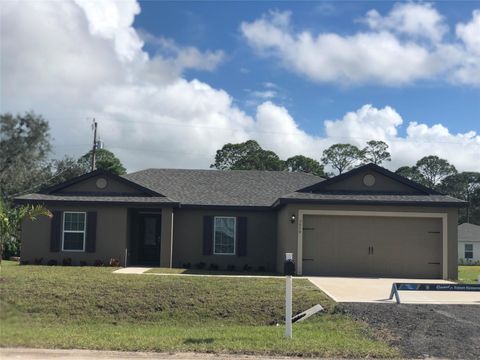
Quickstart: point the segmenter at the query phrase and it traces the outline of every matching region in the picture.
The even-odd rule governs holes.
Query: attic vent
[[[106,188],[107,184],[107,180],[104,178],[99,178],[96,180],[96,184],[97,188],[102,189]]]
[[[363,177],[363,182],[365,186],[370,187],[374,185],[376,180],[374,176],[372,174],[368,174]]]

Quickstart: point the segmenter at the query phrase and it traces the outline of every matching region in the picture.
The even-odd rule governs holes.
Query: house
[[[149,169],[121,176],[97,170],[43,191],[18,197],[16,203],[40,203],[52,210],[54,217],[23,223],[21,256],[24,261],[33,262],[35,258],[54,259],[60,262],[65,258],[71,258],[74,264],[119,258],[121,264],[178,267],[203,263],[208,267],[213,264],[222,268],[233,266],[237,269],[262,267],[269,271],[282,271],[285,253],[293,252],[297,274],[312,275],[404,277],[457,279],[457,209],[466,205],[463,201],[441,194],[373,164],[369,164],[327,180],[309,174],[288,172]]]
[[[459,261],[463,263],[472,262],[480,262],[480,226],[478,225],[468,223],[464,223],[458,226],[458,255]]]

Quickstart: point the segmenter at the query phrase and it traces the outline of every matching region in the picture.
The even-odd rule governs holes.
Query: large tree
[[[439,188],[439,190],[454,197],[464,200],[468,203],[467,208],[459,210],[459,223],[468,222],[474,223],[480,225],[480,173],[476,172],[463,172],[461,173],[451,175],[444,178]]]
[[[388,151],[388,144],[382,141],[371,140],[367,142],[367,146],[363,149],[364,161],[366,163],[373,163],[379,165],[385,161],[391,161],[391,155]]]
[[[457,171],[454,166],[450,164],[447,160],[439,158],[440,157],[434,155],[430,155],[422,158],[416,163],[415,167],[425,180],[426,186],[433,188],[437,187],[443,179],[447,177],[457,173]]]
[[[286,159],[285,163],[289,171],[294,172],[300,172],[311,173],[311,174],[323,177],[325,176],[323,164],[322,166],[318,161],[308,157],[301,155],[297,155]]]
[[[349,170],[359,165],[364,159],[364,154],[362,150],[355,146],[350,144],[334,144],[328,148],[323,151],[322,161],[325,165],[329,165],[338,171],[338,174],[342,174],[344,171]]]
[[[23,191],[28,190],[40,182],[45,181],[50,175],[48,163],[47,161],[51,148],[48,122],[39,115],[32,112],[22,115],[18,115],[14,116],[8,113],[0,116],[0,189],[2,198],[8,198]]]
[[[402,166],[395,171],[395,173],[408,179],[424,185],[426,185],[426,183],[425,179],[415,166]]]
[[[285,162],[280,159],[277,154],[272,151],[262,149],[260,145],[254,140],[249,140],[243,143],[234,144],[228,143],[216,152],[215,161],[210,167],[222,170],[273,170],[275,171],[286,170]]]
[[[116,157],[114,153],[108,150],[104,149],[96,149],[96,169],[100,169],[109,171],[114,173],[118,175],[122,175],[126,173],[126,170],[120,160]],[[81,168],[85,169],[85,173],[91,170],[92,149],[77,161]]]

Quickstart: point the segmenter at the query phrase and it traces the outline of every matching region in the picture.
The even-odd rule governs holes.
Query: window
[[[464,255],[465,259],[473,259],[473,244],[465,244],[465,253]]]
[[[86,212],[64,212],[63,231],[63,236],[62,251],[85,251]]]
[[[219,255],[235,255],[236,231],[236,217],[214,217],[214,254]]]

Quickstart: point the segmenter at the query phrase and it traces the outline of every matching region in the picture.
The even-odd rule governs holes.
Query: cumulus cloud
[[[247,42],[262,56],[277,58],[285,68],[290,69],[316,82],[341,82],[347,85],[374,83],[389,85],[401,85],[424,79],[436,79],[444,75],[454,82],[472,85],[480,85],[480,58],[476,52],[478,44],[477,32],[479,12],[474,12],[471,22],[458,25],[456,31],[460,41],[450,43],[443,40],[448,30],[444,17],[430,4],[400,3],[395,5],[387,15],[383,16],[376,10],[370,10],[360,22],[367,24],[369,31],[359,31],[350,35],[342,35],[327,32],[315,34],[310,31],[295,32],[291,23],[291,12],[272,11],[255,21],[242,23],[240,29]]]
[[[180,46],[172,40],[163,40],[170,53],[161,52],[151,57],[143,49],[144,39],[133,26],[134,17],[141,10],[134,0],[127,2],[106,1],[93,3],[86,1],[38,2],[3,2],[1,14],[1,112],[22,112],[33,109],[50,121],[57,156],[83,154],[89,150],[91,141],[90,121],[92,116],[98,120],[100,135],[106,146],[120,157],[130,171],[148,167],[178,167],[207,168],[212,161],[216,150],[228,142],[240,142],[252,138],[258,140],[262,146],[275,151],[284,158],[298,154],[303,154],[319,159],[323,150],[333,143],[350,141],[362,146],[366,140],[373,138],[383,139],[390,144],[396,165],[411,163],[421,156],[433,153],[447,158],[461,169],[480,170],[477,158],[480,148],[479,136],[473,132],[465,134],[452,134],[440,124],[430,127],[420,123],[409,123],[406,136],[399,135],[399,129],[404,119],[391,107],[380,109],[367,105],[338,119],[325,121],[325,137],[316,136],[303,131],[284,105],[280,106],[268,99],[267,92],[251,117],[238,107],[229,93],[198,80],[187,80],[182,74],[183,69],[192,67],[208,70],[219,63],[222,52],[217,50],[202,51],[192,47]],[[284,13],[275,15],[274,26],[289,31],[289,15]],[[279,91],[278,85],[267,83],[260,91]],[[458,33],[467,38],[470,30],[463,28]]]

